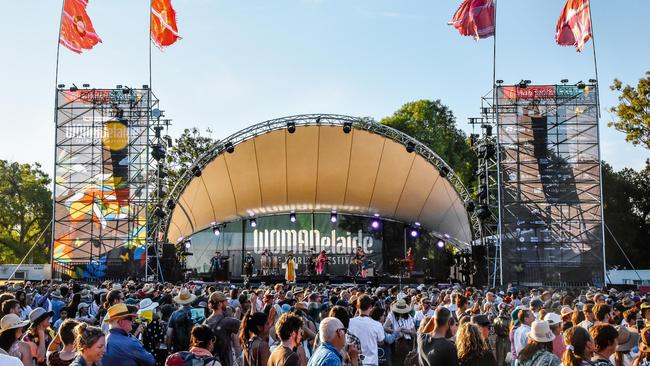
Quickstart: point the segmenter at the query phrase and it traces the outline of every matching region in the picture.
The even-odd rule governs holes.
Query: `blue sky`
[[[391,114],[406,102],[421,99],[440,99],[454,111],[460,127],[470,133],[466,118],[478,116],[481,96],[489,92],[492,80],[492,39],[476,42],[460,35],[447,24],[461,0],[172,0],[178,14],[179,30],[184,39],[163,51],[153,48],[153,88],[167,117],[173,119],[172,135],[188,127],[212,128],[214,138],[223,138],[251,124],[278,117],[306,113],[332,113],[381,118]],[[3,5],[5,16],[0,26],[4,45],[0,65],[0,102],[1,110],[0,158],[28,162],[39,161],[50,174],[53,164],[55,63],[61,0],[14,1]],[[497,78],[511,84],[527,78],[538,84],[556,83],[565,77],[572,82],[594,78],[591,41],[582,54],[554,44],[554,28],[565,0],[498,0]],[[625,142],[622,134],[605,125],[615,117],[607,110],[616,102],[616,95],[607,88],[615,77],[634,85],[650,66],[650,39],[646,28],[650,0],[592,0],[592,10],[601,88],[601,156],[617,168],[643,166],[650,152]],[[148,0],[90,0],[88,11],[103,42],[82,56],[61,48],[59,83],[88,83],[95,87],[112,87],[119,84],[135,87],[148,83]]]

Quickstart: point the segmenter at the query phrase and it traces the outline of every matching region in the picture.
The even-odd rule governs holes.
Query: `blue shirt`
[[[138,366],[155,366],[155,359],[153,355],[145,350],[143,346],[139,340],[121,329],[110,329],[106,342],[106,351],[102,359],[101,365]]]
[[[60,313],[61,309],[65,307],[67,305],[62,301],[56,298],[51,300],[51,305],[53,313],[52,321],[55,322],[60,319]],[[74,318],[72,313],[71,315],[70,313],[70,318]]]
[[[325,342],[320,345],[312,355],[309,361],[307,366],[342,366],[342,356],[340,353],[331,343]]]

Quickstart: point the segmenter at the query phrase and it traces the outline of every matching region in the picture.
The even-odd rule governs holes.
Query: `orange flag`
[[[102,42],[98,35],[96,34],[90,18],[86,12],[86,8],[88,4],[88,0],[65,0],[64,4],[61,22],[60,37],[60,43],[72,51],[77,53],[81,53],[83,49],[92,49],[97,43]]]
[[[577,53],[581,51],[588,40],[592,37],[591,28],[591,24],[590,5],[589,0],[568,0],[559,18],[556,28],[556,32],[555,39],[558,44],[564,46],[575,46]]]
[[[171,4],[171,0],[152,0],[151,7],[151,36],[152,40],[157,46],[161,48],[172,44],[181,38],[178,33],[176,18],[176,14]]]
[[[472,36],[477,39],[487,38],[494,35],[495,31],[495,13],[494,0],[464,0],[448,24],[454,26],[462,36]]]

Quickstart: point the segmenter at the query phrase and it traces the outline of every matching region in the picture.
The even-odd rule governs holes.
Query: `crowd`
[[[10,283],[0,286],[0,365],[5,366],[287,366],[469,365],[576,366],[582,365],[650,366],[650,295],[647,300],[634,291],[586,289],[519,289],[511,286],[504,290],[453,286],[372,287],[363,285],[309,285],[304,287],[282,284],[245,288],[227,284],[186,283],[182,285],[129,282],[88,285],[73,281],[55,284],[44,281],[40,283]]]

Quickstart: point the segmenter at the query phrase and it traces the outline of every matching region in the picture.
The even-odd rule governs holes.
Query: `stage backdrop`
[[[260,256],[266,248],[279,259],[279,263],[285,263],[288,253],[293,253],[298,265],[297,274],[305,273],[309,255],[314,252],[326,251],[330,260],[328,273],[339,275],[347,274],[355,247],[362,247],[366,253],[366,258],[373,261],[377,272],[382,272],[384,263],[382,234],[384,225],[403,225],[398,223],[386,222],[375,231],[371,226],[372,218],[344,215],[338,215],[336,224],[331,222],[329,213],[298,213],[296,222],[292,223],[288,214],[262,217],[256,218],[257,227],[253,228],[248,220],[228,223],[219,236],[215,236],[210,228],[194,234],[191,239],[191,248],[192,256],[187,257],[187,267],[195,269],[199,272],[207,272],[210,266],[209,261],[216,250],[230,257],[230,269],[233,276],[242,274],[242,255],[249,250],[256,261],[256,269],[260,268]],[[403,243],[396,243],[402,250]]]
[[[498,87],[498,137],[500,145],[502,256],[503,282],[602,284],[604,279],[603,233],[602,228],[597,103],[595,86],[578,87],[561,85],[557,86]]]

